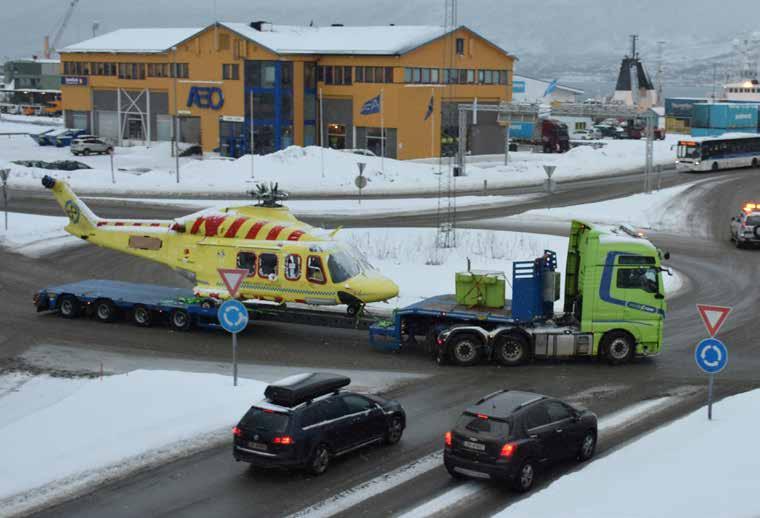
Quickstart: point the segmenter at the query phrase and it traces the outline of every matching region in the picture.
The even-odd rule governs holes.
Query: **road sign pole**
[[[233,367],[233,386],[237,386],[238,371],[237,352],[237,333],[232,333],[232,345]]]
[[[712,420],[712,408],[713,392],[714,374],[709,374],[708,391],[708,420]]]
[[[115,178],[114,165],[114,159],[113,154],[114,156],[114,152],[113,150],[109,153],[110,157],[110,163],[111,173],[112,183],[115,184],[116,182]]]
[[[8,223],[7,190],[7,181],[10,173],[10,169],[0,169],[0,180],[2,180],[2,186],[4,206],[4,222],[5,230],[8,231]]]

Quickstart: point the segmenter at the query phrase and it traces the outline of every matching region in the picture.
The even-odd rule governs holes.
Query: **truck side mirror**
[[[655,299],[661,300],[665,298],[665,296],[661,293],[656,293],[655,295]]]

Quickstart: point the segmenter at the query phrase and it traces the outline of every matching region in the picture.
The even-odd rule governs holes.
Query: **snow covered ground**
[[[31,257],[40,257],[62,249],[86,244],[86,242],[67,233],[63,230],[68,221],[67,217],[55,217],[9,212],[8,217],[8,231],[5,230],[4,225],[0,224],[0,247],[6,248]]]
[[[183,194],[226,193],[242,195],[257,182],[279,182],[281,188],[294,194],[359,193],[354,184],[359,162],[367,163],[364,175],[368,178],[367,193],[380,194],[419,192],[437,192],[442,176],[445,189],[446,171],[437,164],[368,157],[313,146],[304,148],[293,146],[273,154],[255,157],[254,166],[255,183],[251,178],[250,155],[236,160],[209,157],[203,160],[180,158],[180,183],[176,184],[174,159],[170,155],[170,143],[157,143],[148,148],[141,146],[115,148],[116,185],[111,182],[110,158],[106,156],[77,157],[94,169],[56,173],[82,192],[137,193],[174,195]],[[545,179],[543,164],[558,166],[553,178],[558,181],[606,174],[643,167],[645,143],[641,141],[610,140],[604,148],[596,149],[584,145],[564,154],[536,154],[524,152],[510,153],[510,166],[504,166],[501,159],[467,164],[467,176],[456,180],[457,190],[483,191],[485,181],[489,189],[500,187],[537,184]],[[0,161],[23,160],[53,160],[73,157],[68,148],[40,147],[28,136],[0,138]],[[39,179],[50,171],[11,164],[11,186],[21,188],[40,188]],[[675,157],[671,146],[677,137],[670,137],[664,141],[655,142],[655,164],[672,164]],[[41,132],[45,126],[1,120],[0,133],[11,131]]]
[[[611,517],[629,518],[686,517],[695,518],[760,516],[760,501],[757,497],[757,490],[760,486],[760,456],[756,447],[760,402],[760,389],[724,399],[713,406],[713,421],[709,421],[704,408],[657,430],[600,459],[555,481],[551,485],[495,515],[500,518],[534,518],[564,516],[591,518]]]

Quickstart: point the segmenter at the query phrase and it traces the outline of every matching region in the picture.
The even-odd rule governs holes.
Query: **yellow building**
[[[243,23],[216,23],[204,28],[121,29],[62,49],[61,53],[63,110],[67,127],[77,127],[112,140],[146,142],[172,140],[176,129],[180,142],[200,144],[205,152],[217,151],[231,157],[249,153],[252,133],[256,154],[267,153],[293,145],[324,145],[340,149],[368,149],[378,155],[403,159],[436,156],[449,153],[456,145],[456,104],[476,102],[480,105],[511,100],[513,64],[516,58],[464,26],[448,32],[435,26],[308,27],[278,26],[263,22]],[[503,151],[504,132],[491,112],[482,112],[468,133],[468,149],[475,154]]]

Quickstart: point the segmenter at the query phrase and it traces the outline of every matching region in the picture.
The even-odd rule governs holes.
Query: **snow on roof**
[[[159,53],[167,51],[173,46],[187,39],[196,34],[203,29],[197,28],[132,28],[128,29],[121,29],[98,36],[66,47],[59,51],[65,53],[88,52],[100,52],[109,53],[113,52],[130,53]]]
[[[438,26],[330,26],[320,27],[273,25],[265,25],[265,30],[259,31],[244,23],[232,23],[222,22],[221,25],[280,54],[357,54],[374,55],[401,54],[413,49],[445,34],[445,28]]]

